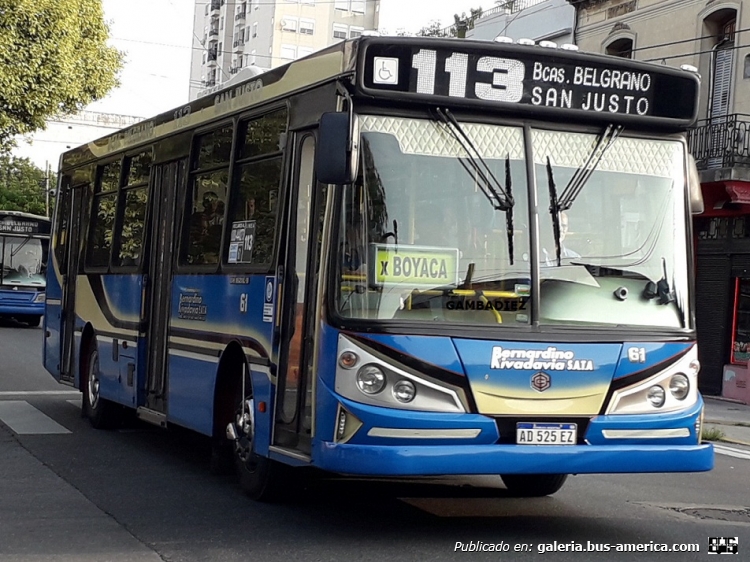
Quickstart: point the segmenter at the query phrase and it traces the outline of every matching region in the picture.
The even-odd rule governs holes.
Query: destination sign
[[[457,284],[458,278],[458,249],[382,244],[371,244],[371,252],[374,258],[370,260],[370,279],[378,286],[392,286],[396,285],[433,287],[446,285]]]
[[[369,43],[363,57],[364,65],[361,87],[367,93],[405,98],[412,97],[447,103],[493,104],[499,107],[513,107],[521,111],[548,110],[605,116],[610,119],[627,116],[638,119],[666,119],[673,123],[689,124],[695,119],[699,84],[697,77],[687,72],[631,61],[544,48],[502,44],[478,45],[474,42],[423,42],[415,45],[413,41],[408,44]]]
[[[7,217],[0,220],[0,234],[35,234],[40,232],[39,222],[25,219]]]

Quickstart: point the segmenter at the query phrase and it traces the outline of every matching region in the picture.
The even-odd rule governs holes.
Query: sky
[[[113,91],[105,98],[91,105],[86,109],[146,118],[180,106],[188,101],[190,58],[192,52],[194,0],[103,0],[105,18],[110,26],[110,44],[125,53],[125,64],[120,76],[121,86]],[[399,28],[413,33],[437,20],[445,28],[453,22],[453,14],[466,12],[479,6],[488,9],[494,6],[494,0],[381,0],[380,19],[380,30],[395,33]]]

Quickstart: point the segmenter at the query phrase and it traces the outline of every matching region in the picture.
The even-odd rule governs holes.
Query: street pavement
[[[160,562],[161,558],[147,545],[141,542],[109,514],[97,507],[73,486],[67,483],[23,446],[17,435],[8,428],[0,425],[0,499],[0,558],[5,562],[24,562],[50,560],[65,562],[102,562],[112,560],[127,562]],[[723,434],[722,443],[715,443],[717,453],[750,460],[750,406],[722,399],[706,397],[704,428],[718,428]]]
[[[750,406],[733,400],[704,396],[705,405],[704,416],[704,429],[715,428],[724,434],[719,440],[723,442],[750,448]]]

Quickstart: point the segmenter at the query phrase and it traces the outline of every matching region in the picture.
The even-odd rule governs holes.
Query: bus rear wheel
[[[560,490],[567,478],[567,474],[511,474],[507,475],[500,475],[503,481],[510,494],[517,497],[539,497],[551,495]]]
[[[228,434],[233,431],[235,435],[234,452],[235,467],[239,483],[244,493],[254,500],[265,502],[273,502],[283,499],[285,495],[283,488],[284,483],[283,472],[284,466],[255,452],[255,407],[253,398],[251,394],[242,400],[236,411],[234,422],[228,427]]]
[[[83,412],[95,429],[108,429],[114,427],[121,418],[121,410],[118,405],[101,397],[100,392],[100,382],[99,357],[96,345],[92,343],[87,357],[87,361],[82,382],[83,398]]]

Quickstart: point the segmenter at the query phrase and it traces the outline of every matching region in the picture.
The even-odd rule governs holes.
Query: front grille
[[[590,417],[548,417],[544,416],[518,417],[499,417],[495,418],[500,437],[496,444],[516,444],[516,424],[521,422],[526,423],[575,423],[577,426],[577,444],[582,445],[586,445],[585,438],[591,419]]]

